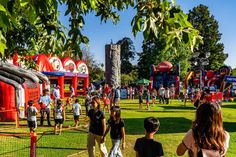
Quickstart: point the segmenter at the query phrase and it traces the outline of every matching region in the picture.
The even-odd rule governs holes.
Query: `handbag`
[[[200,150],[197,155],[197,157],[221,157],[220,153],[218,152],[220,151],[205,149],[200,149]]]

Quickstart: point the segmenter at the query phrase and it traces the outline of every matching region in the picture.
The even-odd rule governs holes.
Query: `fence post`
[[[36,148],[37,134],[35,132],[31,132],[30,135],[30,141],[31,139],[30,146],[30,157],[36,157]]]
[[[16,115],[15,113],[16,117],[16,122],[15,120],[16,124],[16,128],[19,128],[19,114],[17,110],[16,111]]]

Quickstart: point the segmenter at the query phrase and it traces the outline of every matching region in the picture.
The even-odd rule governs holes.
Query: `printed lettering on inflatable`
[[[159,63],[157,67],[157,69],[161,72],[167,72],[171,70],[173,66],[170,62],[166,61],[162,61],[164,62]]]
[[[65,73],[66,72],[76,73],[77,71],[76,66],[73,60],[69,58],[66,58],[62,59],[62,62]]]
[[[50,63],[53,68],[54,71],[63,71],[63,66],[61,60],[57,57],[50,57],[49,60]]]
[[[63,71],[65,72],[64,81],[64,96],[69,97],[71,96],[71,91],[70,86],[72,86],[75,90],[77,86],[77,70],[76,66],[74,62],[71,58],[68,57],[61,59],[63,67]],[[77,94],[76,90],[75,92],[75,96]]]
[[[76,89],[78,94],[80,94],[85,93],[87,88],[88,88],[89,84],[89,72],[88,67],[86,63],[80,60],[76,62],[77,72],[78,70],[77,86],[75,89]]]

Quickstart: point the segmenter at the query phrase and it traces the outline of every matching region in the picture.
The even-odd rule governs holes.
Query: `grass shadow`
[[[183,106],[178,106],[164,105],[160,105],[160,107],[162,107],[166,110],[195,110],[197,109],[193,106],[185,106],[187,107]]]
[[[160,123],[160,127],[158,132],[159,134],[174,133],[180,133],[185,132],[191,127],[192,121],[188,119],[181,117],[165,117],[163,118],[159,118]],[[128,118],[123,120],[125,121],[126,134],[133,135],[134,135],[144,134],[144,128],[143,126],[144,118]]]
[[[226,131],[231,132],[236,132],[236,122],[223,122],[224,128]]]
[[[42,146],[40,147],[36,147],[39,149],[52,149],[56,150],[57,149],[61,150],[65,149],[66,151],[66,149],[71,150],[87,150],[87,148],[78,148],[66,147],[68,148],[64,147],[47,147],[43,146],[45,147]]]
[[[135,112],[141,112],[154,113],[177,113],[190,112],[189,110],[184,111],[180,110],[182,111],[178,110],[177,111],[175,110],[161,110],[163,111],[156,110],[152,110],[152,109],[148,111],[143,109],[144,110],[138,110]]]
[[[225,108],[229,108],[236,109],[236,105],[223,105],[220,107]]]

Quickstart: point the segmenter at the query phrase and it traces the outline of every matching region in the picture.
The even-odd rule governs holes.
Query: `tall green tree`
[[[115,23],[119,21],[119,16],[118,12],[128,8],[128,7],[132,7],[136,8],[136,14],[132,21],[132,31],[135,36],[139,31],[142,31],[145,39],[156,39],[160,33],[166,37],[166,49],[177,46],[180,42],[191,49],[201,40],[197,30],[193,28],[191,24],[187,21],[187,17],[179,7],[175,5],[175,0],[108,0],[44,0],[0,0],[0,52],[2,58],[7,51],[11,53],[15,51],[9,51],[17,48],[18,42],[14,45],[9,45],[7,40],[7,34],[9,30],[19,29],[24,24],[19,22],[19,19],[24,18],[39,35],[33,36],[35,35],[23,39],[34,44],[24,44],[24,48],[29,48],[29,45],[32,45],[32,50],[41,50],[50,51],[51,53],[58,48],[51,48],[58,42],[51,42],[61,39],[63,47],[62,50],[69,49],[76,53],[82,58],[82,53],[79,45],[82,43],[88,44],[89,40],[82,32],[82,30],[85,24],[84,16],[92,12],[94,12],[100,18],[103,23],[110,19]],[[58,19],[59,14],[58,7],[61,4],[66,4],[67,8],[65,15],[70,16],[69,23],[70,21],[70,27],[68,33],[68,38],[65,42],[64,37],[65,35]],[[42,38],[37,38],[37,36],[41,36]],[[45,36],[47,42],[45,42]],[[30,52],[26,52],[26,55]],[[41,42],[38,41],[42,39]]]
[[[54,52],[61,49],[61,46],[65,44],[66,37],[63,31],[63,27],[58,19],[58,2],[55,0],[46,1],[34,0],[35,1],[27,0],[2,0],[0,3],[0,54],[1,58],[4,57],[4,53],[7,57],[12,55],[13,53],[17,53],[24,56],[29,56],[32,52],[36,54],[36,51]]]
[[[180,75],[182,80],[185,76],[189,67],[190,67],[189,61],[188,61],[191,56],[192,52],[184,45],[179,45],[174,49],[169,49],[168,51],[164,51],[166,42],[165,41],[166,39],[162,37],[158,38],[160,39],[154,41],[152,40],[147,40],[149,41],[143,43],[143,52],[138,54],[139,55],[138,64],[138,73],[140,78],[149,78],[150,74],[150,66],[153,64],[157,66],[160,62],[164,61],[168,61],[172,63],[174,67],[176,64],[180,64]]]
[[[199,45],[198,49],[194,49],[194,52],[199,52],[202,57],[205,53],[210,52],[209,63],[209,67],[212,69],[219,69],[223,64],[224,66],[224,62],[227,58],[228,56],[229,55],[224,53],[224,44],[219,42],[222,34],[219,31],[219,26],[218,22],[210,12],[207,6],[201,4],[201,5],[198,6],[189,11],[188,18],[188,20],[192,23],[193,27],[199,30],[200,34],[203,38],[203,43]]]
[[[135,68],[128,74],[121,74],[121,84],[124,85],[128,85],[132,83],[135,83],[138,79],[138,70],[139,69]]]
[[[104,79],[104,71],[103,69],[104,65],[99,63],[98,63],[94,57],[87,48],[82,48],[83,58],[82,58],[87,64],[89,72],[90,77],[90,81],[103,81]]]
[[[124,74],[129,74],[133,69],[133,65],[132,65],[131,61],[134,60],[136,52],[135,53],[135,48],[133,42],[130,38],[126,37],[124,37],[124,38],[118,41],[117,44],[119,44],[121,47],[121,73]]]
[[[165,46],[165,42],[161,42],[163,41],[159,39],[160,40],[148,40],[143,42],[143,46],[142,47],[143,51],[140,53],[138,53],[139,58],[138,61],[138,74],[139,78],[144,78],[148,79],[150,76],[150,67],[152,64],[156,65],[160,62],[161,62],[163,58],[159,57],[161,53],[161,50],[164,49]],[[164,54],[166,54],[165,52]]]
[[[232,75],[235,76],[236,76],[236,68],[232,69]]]

